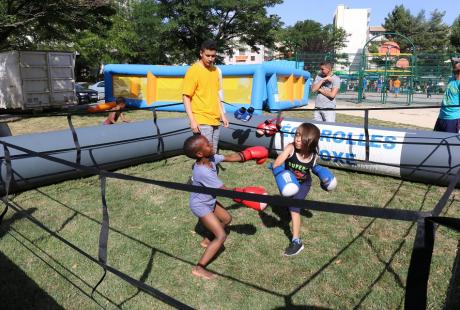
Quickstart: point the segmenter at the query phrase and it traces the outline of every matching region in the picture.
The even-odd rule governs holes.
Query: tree
[[[88,30],[98,32],[110,25],[110,21],[107,17],[113,15],[115,12],[114,8],[109,0],[44,0],[37,1],[19,0],[4,0],[0,2],[0,50],[11,49],[22,49],[35,48],[38,46],[58,46],[64,42],[71,42],[75,33],[76,32]]]
[[[311,20],[299,21],[293,26],[282,29],[279,33],[278,37],[282,45],[280,49],[286,56],[292,55],[294,53],[299,51],[306,52],[333,53],[345,46],[346,32],[341,28],[337,28],[330,24],[323,26],[318,22]]]
[[[447,50],[449,43],[449,26],[442,21],[445,14],[444,10],[443,12],[437,10],[430,12],[431,16],[429,21],[427,21],[425,28],[424,36],[415,42],[420,46],[420,49],[427,52],[438,53],[443,53]]]
[[[437,10],[433,11],[429,20],[426,19],[424,10],[420,11],[417,16],[413,16],[402,4],[394,8],[385,19],[383,26],[388,32],[397,32],[408,37],[412,40],[418,52],[440,53],[445,51],[448,46],[448,40],[449,27],[441,21],[446,13]],[[399,44],[402,52],[413,52],[410,43],[400,37],[394,36],[393,40]]]
[[[138,43],[133,47],[137,55],[133,61],[137,63],[154,64],[166,64],[173,62],[168,57],[169,46],[165,43],[174,43],[170,40],[164,41],[165,33],[169,29],[166,29],[161,16],[159,16],[159,6],[155,1],[147,0],[141,0],[133,4],[132,11],[131,20],[134,26],[134,29],[138,36]]]
[[[424,14],[423,10],[417,17],[412,16],[412,15],[408,9],[405,9],[404,5],[399,5],[394,8],[393,11],[388,14],[383,25],[387,32],[396,32],[406,36],[413,40],[414,36],[418,34],[423,32]],[[390,38],[397,42],[400,47],[402,52],[412,52],[412,46],[405,40],[399,37]]]
[[[199,47],[203,41],[210,39],[217,41],[220,51],[232,54],[232,49],[240,44],[249,45],[253,50],[258,50],[257,45],[264,45],[270,47],[274,45],[274,31],[280,27],[281,23],[278,16],[274,15],[267,16],[266,8],[282,2],[282,0],[247,0],[243,1],[233,0],[213,0],[203,1],[181,0],[158,0],[158,15],[164,24],[161,35],[161,41],[164,47],[164,51],[169,63],[191,63],[197,59]]]
[[[460,53],[460,14],[454,21],[451,27],[451,30],[449,38],[452,51]]]
[[[77,75],[79,80],[94,80],[98,75],[101,65],[109,63],[129,63],[138,56],[137,52],[134,47],[138,45],[140,41],[138,34],[136,33],[134,24],[119,14],[111,18],[112,27],[102,36],[87,30],[85,31],[76,33],[74,40],[76,42],[73,48],[78,52],[77,63]]]

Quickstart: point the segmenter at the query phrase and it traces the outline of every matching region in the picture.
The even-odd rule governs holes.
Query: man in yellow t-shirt
[[[222,121],[225,127],[228,127],[228,121],[225,116],[224,110],[219,95],[219,91],[221,87],[219,69],[214,66],[216,55],[217,45],[215,41],[206,41],[201,45],[200,54],[200,59],[188,69],[184,78],[183,97],[183,101],[193,134],[203,134],[213,146],[214,153],[216,152],[219,138],[219,129]]]

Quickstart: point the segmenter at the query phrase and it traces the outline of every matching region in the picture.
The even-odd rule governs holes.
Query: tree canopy
[[[424,10],[420,11],[416,16],[412,15],[411,12],[402,5],[398,5],[388,15],[385,19],[383,26],[388,32],[397,32],[410,38],[413,42],[418,52],[441,53],[446,52],[449,46],[449,26],[442,22],[445,13],[437,10],[430,13],[430,19],[426,18]],[[401,51],[406,52],[412,52],[411,46],[407,41],[395,36],[394,40],[400,45]]]
[[[267,15],[266,8],[279,4],[283,0],[247,0],[243,1],[233,0],[217,0],[203,1],[181,0],[159,0],[158,5],[158,15],[163,23],[161,37],[163,42],[167,47],[165,51],[174,62],[190,63],[197,58],[199,47],[203,41],[211,39],[217,41],[220,52],[232,53],[232,49],[240,44],[248,45],[253,49],[258,50],[257,45],[264,45],[270,47],[274,45],[274,31],[281,27],[281,23],[279,17],[275,15]],[[145,0],[141,2],[152,2]]]
[[[330,24],[324,25],[312,20],[299,21],[294,26],[284,27],[278,15],[269,15],[266,9],[280,3],[284,0],[209,0],[205,1],[187,0],[42,0],[38,1],[18,0],[2,0],[0,4],[0,50],[17,49],[37,49],[74,50],[78,53],[77,62],[77,74],[79,78],[95,79],[102,64],[109,63],[181,64],[194,62],[197,58],[200,45],[203,41],[211,39],[217,41],[220,55],[227,54],[232,55],[234,49],[247,46],[257,51],[260,46],[277,49],[286,57],[292,57],[294,52],[334,53],[345,46],[347,35],[345,31]],[[383,25],[388,31],[398,32],[411,38],[417,47],[417,51],[431,52],[460,51],[460,16],[456,19],[451,27],[442,22],[445,12],[434,10],[427,19],[423,10],[415,16],[402,5],[398,5],[388,14]],[[410,47],[405,41],[394,38],[400,45],[402,51],[410,51]]]
[[[451,27],[451,30],[449,38],[451,46],[452,51],[460,53],[460,14],[454,21]]]
[[[38,1],[18,0],[2,0],[0,3],[0,50],[13,49],[17,49],[38,48],[42,46],[50,46],[62,44],[64,42],[72,43],[74,32],[87,30],[98,32],[106,27],[110,26],[110,19],[107,18],[114,14],[115,10],[110,1],[106,0],[42,0]]]
[[[345,42],[347,34],[342,28],[336,28],[330,24],[324,26],[317,22],[312,20],[298,21],[294,26],[292,26],[281,30],[278,35],[279,42],[282,44],[281,49],[284,55],[288,56],[295,52],[319,52],[323,53],[334,52],[345,46]]]
[[[266,8],[281,2],[283,0],[248,0],[244,1],[228,0],[197,1],[185,0],[138,0],[130,3],[129,7],[119,6],[117,14],[111,20],[113,24],[112,29],[103,37],[89,31],[79,34],[77,39],[79,51],[87,66],[92,66],[92,72],[100,65],[90,61],[97,59],[101,62],[125,62],[155,64],[188,64],[196,61],[201,43],[206,40],[214,40],[218,42],[219,53],[231,53],[234,48],[240,45],[247,45],[256,50],[258,45],[273,46],[275,39],[275,31],[282,26],[278,16],[267,14]]]

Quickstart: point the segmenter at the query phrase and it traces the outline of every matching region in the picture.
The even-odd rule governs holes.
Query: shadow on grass
[[[309,284],[331,265],[336,259],[346,251],[358,240],[363,236],[375,253],[379,261],[384,265],[381,271],[365,293],[356,304],[354,308],[359,308],[372,292],[374,287],[381,279],[386,272],[390,272],[393,276],[399,287],[404,288],[403,282],[397,273],[391,266],[394,259],[403,247],[407,240],[402,240],[396,250],[391,254],[389,259],[382,258],[371,242],[364,235],[377,219],[372,219],[361,232],[357,235],[341,249],[311,276],[288,294],[283,294],[276,291],[270,290],[256,284],[243,281],[231,276],[212,271],[222,277],[249,287],[284,299],[285,301],[285,307],[275,308],[279,309],[327,309],[309,305],[294,305],[292,302],[292,297]],[[110,230],[153,250],[146,268],[141,278],[141,282],[147,279],[152,267],[154,253],[157,252],[176,260],[193,266],[196,264],[156,248],[146,243],[115,228],[110,227]],[[259,213],[264,224],[268,227],[279,227],[285,231],[289,230],[289,221],[290,217],[287,209],[283,207],[273,207],[273,211],[279,219],[269,214],[262,212]],[[90,217],[69,206],[62,203],[47,194],[37,190],[36,191],[68,209],[89,220],[100,224],[100,221]],[[252,225],[234,225],[233,230],[239,233],[251,235],[255,233],[255,227]],[[387,208],[397,195],[404,182],[402,180],[391,197],[382,208]],[[128,301],[133,299],[138,293],[137,291],[133,296],[130,297],[117,306],[125,304]],[[429,186],[420,207],[422,209],[430,188]],[[409,234],[414,224],[412,224],[406,231],[404,238]],[[303,216],[310,217],[313,216],[309,211],[305,211]],[[76,214],[71,214],[70,221],[74,218]],[[70,220],[66,220],[60,229],[66,224]],[[399,305],[402,306],[403,297]],[[230,208],[236,208],[233,204]]]
[[[16,265],[5,255],[0,252],[0,292],[2,309],[63,309],[48,293],[43,290]],[[19,213],[15,213],[12,217],[3,221],[0,227],[0,239],[8,233],[13,223],[24,218],[26,215]],[[33,214],[36,210],[36,208],[32,208],[25,211],[29,214]]]
[[[151,253],[146,267],[143,273],[139,279],[139,281],[143,282],[144,283],[148,278],[152,270],[153,262],[153,258],[155,254],[155,250],[153,249],[151,249]],[[141,291],[140,289],[137,289],[136,293],[135,293],[131,296],[125,299],[125,300],[118,304],[118,305],[120,308],[124,306],[123,305],[131,300],[137,296]]]
[[[152,246],[151,245],[116,228],[109,226],[109,230],[119,234],[124,237],[141,245],[165,256],[171,258],[188,265],[193,266],[197,264],[187,260],[173,255],[170,253]],[[214,273],[222,277],[227,279],[247,286],[260,291],[280,297],[283,297],[283,295],[277,292],[266,289],[258,285],[243,281],[229,275],[223,274],[209,268],[207,268]],[[65,204],[44,192],[38,189],[33,190],[63,207],[76,213],[80,216],[90,221],[101,225],[100,220],[95,219]],[[255,230],[255,226],[247,224],[249,225],[240,225],[243,227],[243,231],[251,233],[251,231]],[[74,213],[68,218],[75,218]],[[67,218],[64,222],[68,224],[69,222]],[[234,230],[241,230],[241,227],[240,227]],[[34,240],[30,240],[30,242],[34,243]],[[249,226],[253,226],[253,228],[248,228]]]
[[[272,309],[275,310],[302,310],[300,309],[307,310],[327,310],[332,308],[327,308],[323,307],[308,305],[288,305],[290,306],[278,307]]]
[[[364,238],[374,252],[377,258],[383,265],[382,269],[363,295],[353,309],[361,308],[363,303],[372,292],[375,285],[382,279],[383,275],[387,272],[391,273],[399,287],[404,289],[404,285],[401,278],[393,268],[391,265],[395,257],[401,250],[406,242],[406,239],[416,222],[412,222],[408,229],[405,232],[402,238],[403,239],[399,244],[395,251],[391,254],[388,260],[384,259],[373,245],[371,240],[364,235],[367,231],[377,219],[373,218],[360,233],[356,236],[333,257],[316,272],[311,277],[307,279],[289,294],[286,297],[286,305],[290,308],[291,304],[290,303],[293,296],[298,292],[309,284],[313,280],[317,277],[360,238]],[[387,208],[395,198],[405,181],[401,181],[394,193],[382,208]],[[431,187],[432,186],[428,186],[418,211],[422,210]],[[397,308],[401,308],[404,298],[401,299]]]
[[[238,234],[245,235],[253,235],[255,234],[257,230],[255,226],[251,224],[230,224],[226,229],[227,234],[231,233],[229,232],[234,232]],[[206,237],[207,238],[211,240],[214,238],[213,234],[206,229],[201,222],[201,221],[198,220],[195,226],[194,231],[199,235],[204,238]],[[237,204],[233,204],[226,208],[226,210],[237,209],[241,207],[241,205]]]
[[[264,226],[268,228],[272,228],[277,227],[281,229],[289,241],[292,239],[292,233],[289,225],[291,218],[289,210],[287,207],[279,206],[271,206],[272,211],[278,218],[275,217],[267,213],[263,212],[258,212]],[[301,209],[300,213],[303,217],[310,218],[314,215],[309,211],[310,210],[305,209]]]

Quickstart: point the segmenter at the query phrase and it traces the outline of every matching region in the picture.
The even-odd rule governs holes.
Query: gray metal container
[[[5,109],[39,109],[75,105],[77,102],[75,94],[75,77],[74,73],[75,61],[75,53],[71,52],[27,51],[10,51],[0,53],[0,108]]]

